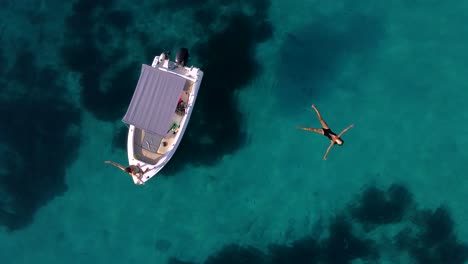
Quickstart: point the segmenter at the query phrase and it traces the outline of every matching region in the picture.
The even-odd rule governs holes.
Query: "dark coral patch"
[[[81,119],[79,109],[70,102],[66,93],[64,82],[60,80],[60,74],[56,69],[38,66],[35,54],[27,49],[19,51],[12,66],[2,74],[1,78],[5,83],[6,91],[14,91],[14,97],[7,99],[9,94],[0,102],[0,122],[7,127],[0,134],[3,161],[1,167],[5,169],[0,172],[0,192],[2,193],[0,203],[0,223],[10,230],[17,230],[23,228],[32,221],[37,210],[43,206],[52,199],[66,191],[65,178],[67,166],[76,159],[80,138],[79,127]]]

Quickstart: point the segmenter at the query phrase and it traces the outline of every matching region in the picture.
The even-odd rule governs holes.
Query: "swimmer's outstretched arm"
[[[339,137],[340,137],[351,128],[355,125],[353,124],[350,125],[341,132],[338,136]]]
[[[325,161],[327,158],[327,156],[330,150],[333,146],[335,143],[332,141],[327,149],[325,154],[323,158]]]
[[[316,132],[314,133],[322,134],[323,136],[323,131],[322,129],[314,128],[304,127],[298,126],[295,128],[311,132]]]
[[[125,171],[125,167],[124,167],[121,165],[117,163],[110,161],[106,160],[108,161],[103,161],[107,164],[110,164],[124,171]]]

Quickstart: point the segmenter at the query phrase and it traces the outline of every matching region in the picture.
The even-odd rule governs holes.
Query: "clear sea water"
[[[1,0],[0,6],[0,154],[0,260],[4,264],[37,263],[261,263],[468,263],[468,209],[466,205],[468,156],[468,63],[468,1],[392,1],[310,0],[168,1],[77,0],[73,1]],[[150,63],[154,56],[166,50],[176,52],[179,47],[187,47],[191,55],[189,64],[200,66],[205,73],[194,113],[179,150],[160,175],[143,186],[135,186],[129,177],[103,162],[107,159],[126,164],[126,128],[121,121],[136,84],[142,63]],[[345,146],[333,147],[326,162],[322,158],[329,143],[324,136],[297,130],[296,126],[320,127],[310,104],[316,104],[327,122],[336,133],[352,123],[356,126],[344,134]]]

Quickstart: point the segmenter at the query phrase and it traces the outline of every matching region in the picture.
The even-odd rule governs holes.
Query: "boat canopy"
[[[172,118],[175,112],[179,98],[186,82],[184,78],[175,74],[157,69],[143,63],[139,80],[129,106],[125,115],[122,120],[125,123],[162,137],[166,135],[170,127]]]

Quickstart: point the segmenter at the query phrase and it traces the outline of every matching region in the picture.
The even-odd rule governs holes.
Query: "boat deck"
[[[174,145],[178,130],[182,120],[186,117],[187,113],[187,109],[183,111],[176,110],[173,115],[170,128],[168,126],[168,131],[164,138],[156,136],[152,138],[160,142],[148,142],[147,138],[145,138],[146,132],[143,130],[135,127],[134,136],[134,154],[135,158],[145,163],[154,165],[157,164],[158,160],[166,154]],[[194,84],[192,81],[187,80],[186,84],[181,94],[181,98],[183,102],[187,103]],[[158,146],[157,147],[157,151],[156,149],[154,145]],[[151,151],[149,149],[152,149],[156,151]]]

